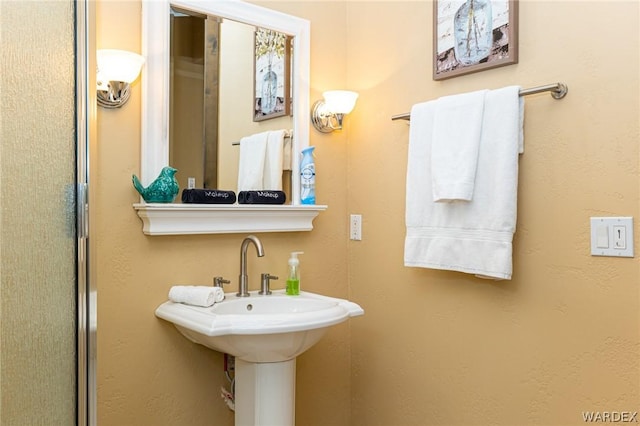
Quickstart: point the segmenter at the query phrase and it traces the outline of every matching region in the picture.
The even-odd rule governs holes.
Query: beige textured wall
[[[633,259],[596,258],[589,255],[589,216],[631,215],[636,219],[636,253],[639,239],[639,79],[638,2],[524,1],[520,3],[520,64],[438,82],[431,81],[432,11],[430,2],[347,2],[348,87],[361,93],[356,110],[349,116],[348,189],[348,212],[363,214],[363,241],[349,243],[350,297],[366,308],[365,318],[351,322],[352,370],[352,425],[583,425],[582,410],[637,411],[640,405],[638,286],[640,282],[640,256]],[[558,102],[546,94],[526,97],[525,154],[520,158],[519,211],[514,247],[514,279],[509,282],[490,282],[459,273],[403,267],[405,181],[408,125],[390,121],[391,115],[408,112],[412,104],[450,94],[514,84],[530,87],[558,81],[567,82],[570,94]]]
[[[98,110],[98,145],[92,155],[92,206],[96,215],[91,232],[96,245],[91,262],[98,280],[98,423],[103,426],[146,425],[162,426],[233,425],[233,418],[220,397],[220,386],[225,383],[221,354],[189,342],[170,325],[154,316],[154,309],[165,300],[170,286],[177,283],[210,284],[213,276],[222,275],[233,280],[236,287],[239,270],[239,246],[244,235],[150,237],[142,235],[142,224],[131,205],[140,199],[131,184],[131,173],[140,174],[140,83],[136,82],[129,104],[118,110]],[[290,251],[301,250],[305,252],[301,259],[303,289],[347,298],[346,180],[346,153],[345,135],[327,136],[312,135],[311,143],[317,145],[318,201],[331,206],[315,220],[313,232],[270,234],[260,234],[267,256],[259,259],[249,253],[250,289],[257,289],[261,271],[284,277]],[[350,394],[348,324],[333,328],[320,343],[298,359],[297,418],[300,425],[345,425],[349,423]],[[313,20],[312,49],[315,64],[311,84],[321,90],[341,84],[346,80],[345,54],[333,50],[345,40],[342,25],[334,29],[335,17],[345,17],[344,3],[268,3],[270,7]],[[126,48],[140,53],[140,2],[100,0],[97,4],[97,48]],[[334,65],[324,73],[320,58]],[[282,278],[273,285],[283,289]]]

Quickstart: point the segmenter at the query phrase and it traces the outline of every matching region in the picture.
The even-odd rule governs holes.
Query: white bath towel
[[[519,87],[508,87],[486,93],[481,136],[473,200],[468,202],[437,203],[433,201],[431,170],[433,129],[435,110],[435,101],[414,105],[411,112],[410,142],[408,156],[406,202],[406,232],[404,262],[406,266],[459,271],[497,279],[512,279],[512,240],[516,224],[518,157],[521,145],[522,109],[525,105],[518,95]]]
[[[434,119],[431,162],[433,193],[433,200],[439,202],[457,200],[471,200],[473,196],[481,134],[485,95],[488,91],[483,90],[439,98],[436,102]]]
[[[241,138],[240,141],[239,167],[238,174],[238,191],[257,190],[263,189],[263,183],[264,169],[267,146],[268,132],[264,132]]]
[[[268,131],[263,178],[263,184],[261,189],[270,190],[282,190],[283,154],[284,156],[284,142],[285,130]]]
[[[215,303],[224,300],[225,295],[223,289],[219,287],[205,286],[172,286],[169,292],[169,299],[176,303],[182,303],[190,305],[206,307],[212,306]]]
[[[290,130],[286,132],[289,137],[285,136],[284,142],[283,155],[283,170],[292,171],[292,144],[293,132],[294,131]]]

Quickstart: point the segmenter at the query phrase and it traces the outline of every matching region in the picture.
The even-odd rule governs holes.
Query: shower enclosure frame
[[[95,3],[88,0],[76,0],[75,4],[76,72],[76,224],[77,250],[77,426],[97,425],[96,406],[96,341],[97,319],[96,313],[97,291],[94,280],[90,280],[89,257],[89,155],[91,137],[95,136],[96,100],[96,90],[89,89],[96,86],[96,73],[89,70],[96,70],[95,53]]]

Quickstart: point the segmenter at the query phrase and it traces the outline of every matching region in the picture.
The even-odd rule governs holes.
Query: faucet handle
[[[269,295],[273,292],[270,291],[270,280],[276,280],[279,278],[276,276],[271,275],[268,273],[262,273],[261,276],[261,289],[259,292],[260,295]]]
[[[230,282],[229,280],[225,280],[224,278],[220,276],[217,276],[213,278],[213,286],[223,288],[224,283],[225,284],[229,284]]]

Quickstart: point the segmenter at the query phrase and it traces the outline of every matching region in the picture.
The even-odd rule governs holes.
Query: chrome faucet
[[[239,286],[239,290],[236,295],[239,297],[247,297],[250,295],[248,291],[248,285],[247,262],[247,251],[249,243],[253,243],[256,248],[258,257],[264,257],[264,250],[261,241],[257,237],[253,235],[248,235],[243,241],[241,246],[240,255],[240,267]]]

